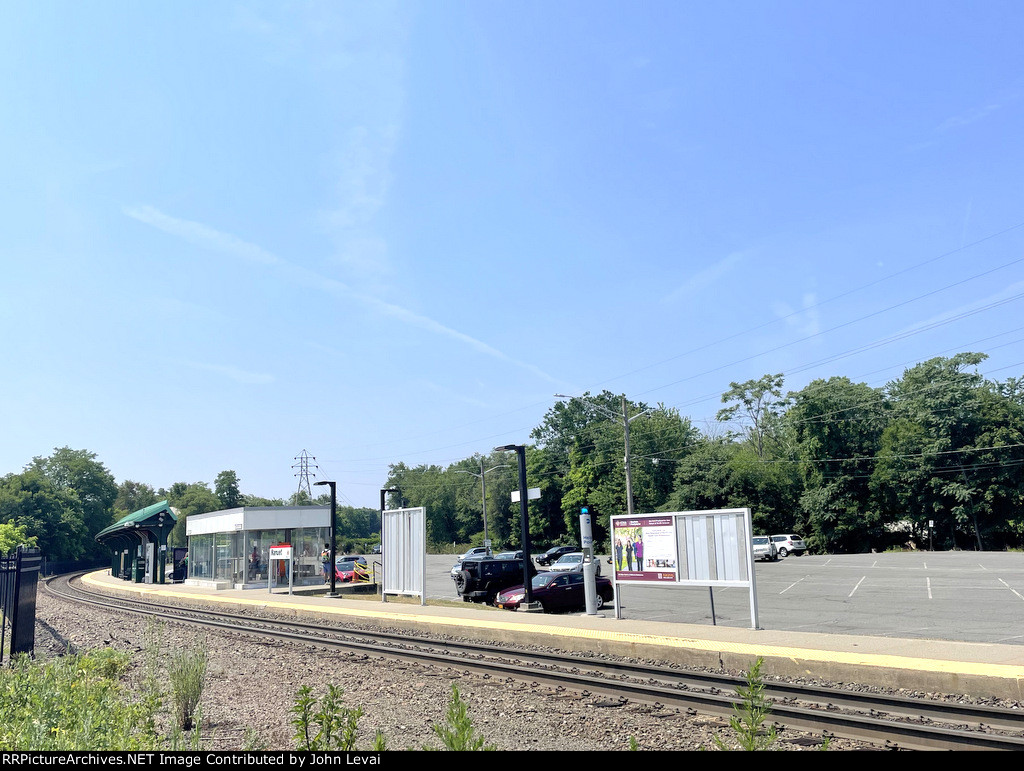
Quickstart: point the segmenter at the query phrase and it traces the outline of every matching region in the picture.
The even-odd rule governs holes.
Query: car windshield
[[[551,573],[538,573],[531,581],[531,586],[534,588],[542,588],[547,586],[559,577]]]
[[[349,570],[353,570],[356,563],[353,561],[344,561],[338,563],[338,569],[344,571]]]
[[[756,545],[764,545],[769,542],[767,537],[754,537],[752,542]]]
[[[578,562],[582,559],[582,555],[576,554],[569,554],[562,557],[557,561],[560,563],[573,563]]]

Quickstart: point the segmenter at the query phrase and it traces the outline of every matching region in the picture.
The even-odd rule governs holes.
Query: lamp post
[[[490,555],[490,545],[488,537],[488,530],[486,510],[485,474],[490,472],[499,468],[507,468],[509,464],[500,464],[490,468],[485,471],[483,467],[483,458],[479,458],[480,468],[479,474],[465,470],[456,470],[456,473],[464,473],[480,479],[482,487],[482,504],[484,545],[487,550],[487,554]]]
[[[521,520],[521,534],[523,554],[523,572],[524,592],[523,609],[529,609],[532,604],[532,583],[529,568],[531,559],[531,549],[529,532],[528,509],[528,493],[526,477],[525,445],[516,445],[512,444],[494,448],[498,451],[516,451],[518,458],[519,484]]]
[[[336,507],[336,483],[333,481],[314,482],[314,486],[321,486],[326,485],[330,487],[331,504],[330,509],[330,564],[329,568],[330,578],[330,590],[326,597],[337,597],[336,588],[336,553],[335,549]]]
[[[621,417],[607,410],[594,402],[590,402],[590,406],[613,420],[621,422],[624,429],[624,447],[625,453],[624,460],[626,484],[627,512],[632,517],[634,513],[630,460],[630,434],[629,427],[631,422],[642,415],[652,412],[654,408],[650,408],[632,416],[628,416],[627,401],[624,393],[621,397],[622,413]],[[563,394],[553,394],[557,398],[576,398]]]

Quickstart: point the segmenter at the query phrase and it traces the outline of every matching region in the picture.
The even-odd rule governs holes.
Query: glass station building
[[[188,577],[184,583],[224,589],[267,588],[270,577],[269,548],[288,543],[292,548],[294,575],[292,580],[295,586],[323,583],[320,553],[330,538],[330,506],[302,506],[298,507],[243,507],[188,516],[186,523],[186,533],[188,544]],[[273,583],[279,586],[288,584],[287,561],[275,559]]]

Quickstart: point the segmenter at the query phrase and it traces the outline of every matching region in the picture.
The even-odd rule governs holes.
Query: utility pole
[[[311,489],[310,478],[316,476],[315,472],[310,471],[310,468],[319,469],[315,462],[316,458],[308,454],[306,450],[303,450],[300,455],[293,458],[299,462],[292,465],[292,469],[299,468],[299,472],[294,475],[299,478],[297,496],[305,489],[309,502],[312,503],[313,498]]]
[[[624,448],[625,452],[624,463],[626,482],[627,512],[631,517],[634,513],[630,459],[630,423],[637,418],[654,411],[653,407],[632,416],[628,415],[627,399],[624,393],[621,398],[622,413],[621,420],[624,430]],[[592,400],[588,403],[593,409],[618,422],[619,418],[616,414],[600,406]],[[555,397],[572,399],[577,398],[564,394],[554,394]]]
[[[486,509],[486,499],[485,474],[499,468],[507,468],[509,464],[501,464],[490,468],[485,471],[483,466],[484,462],[482,455],[479,459],[480,471],[479,475],[465,470],[457,470],[456,473],[462,473],[470,475],[480,479],[482,487],[482,505],[483,525],[484,545],[487,549],[487,554],[490,555],[490,546],[488,536],[488,529]]]
[[[627,514],[632,517],[634,513],[630,459],[630,434],[629,427],[631,419],[628,417],[627,408],[627,400],[623,393],[621,402],[623,418],[624,434],[625,455],[624,459],[626,484],[627,506]]]

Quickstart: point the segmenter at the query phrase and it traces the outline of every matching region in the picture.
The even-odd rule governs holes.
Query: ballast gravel
[[[369,750],[378,731],[384,735],[389,750],[444,749],[432,726],[444,724],[454,684],[457,688],[478,734],[498,750],[581,751],[630,750],[716,750],[715,736],[728,740],[733,736],[726,719],[693,715],[633,702],[620,704],[430,665],[404,664],[296,645],[259,640],[231,632],[199,631],[187,625],[167,621],[158,632],[164,654],[185,646],[205,645],[209,655],[208,673],[202,700],[202,741],[204,750],[295,749],[292,708],[298,688],[307,684],[319,697],[331,683],[341,689],[348,706],[363,708],[359,726],[359,750]],[[152,622],[142,617],[95,609],[59,599],[40,589],[37,601],[36,658],[107,647],[128,651],[137,663],[136,672],[140,677],[147,637],[152,638]],[[822,738],[785,731],[774,747],[780,750],[819,750]],[[829,751],[880,748],[834,738]]]

